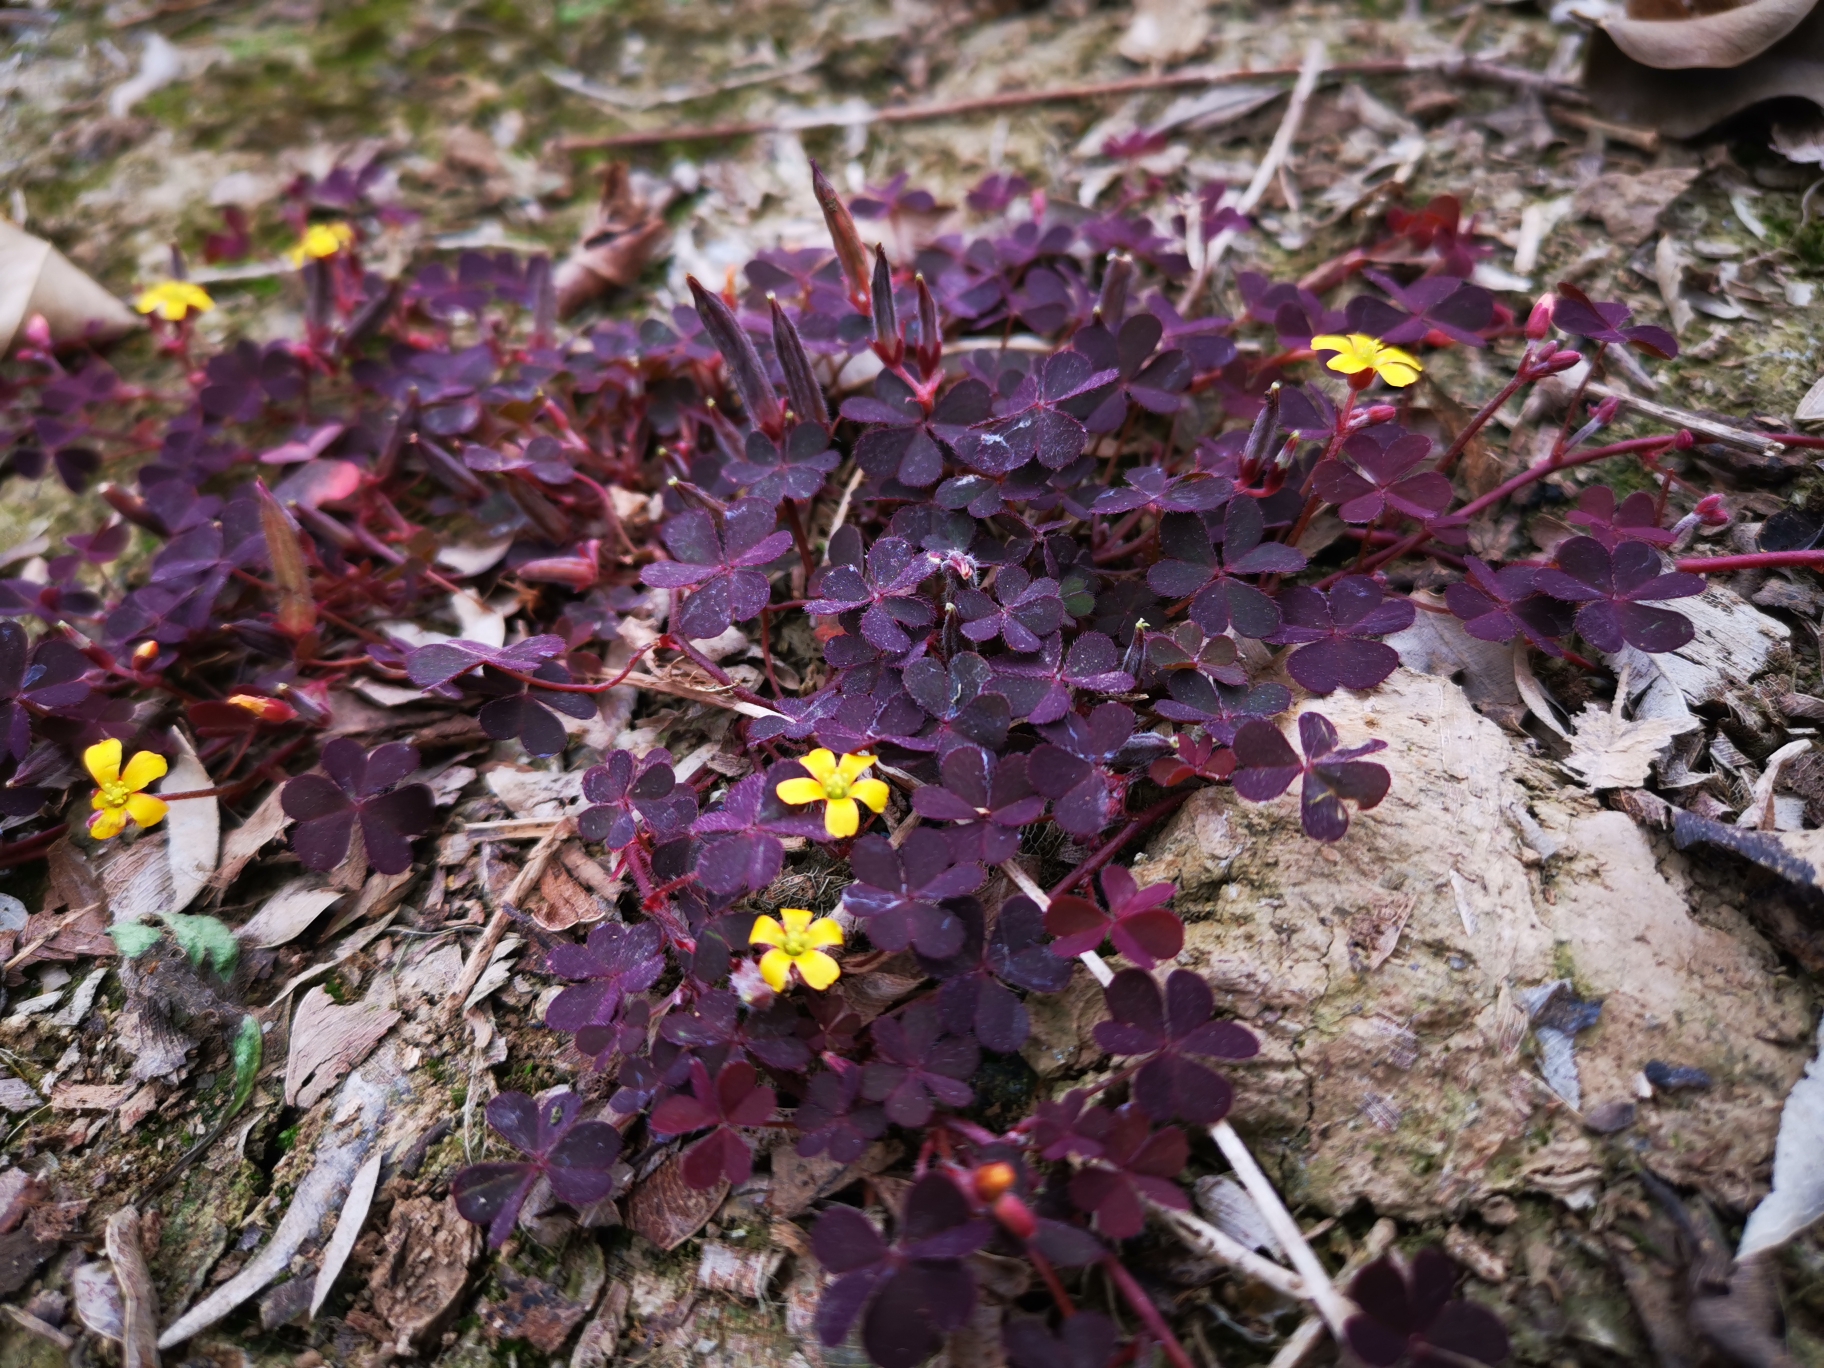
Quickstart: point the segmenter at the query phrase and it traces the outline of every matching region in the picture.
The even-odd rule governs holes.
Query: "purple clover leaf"
[[[641,572],[642,583],[660,588],[693,588],[678,615],[676,630],[686,637],[697,640],[719,636],[732,623],[757,617],[772,592],[767,577],[755,568],[771,562],[791,547],[791,533],[775,530],[775,506],[761,499],[744,499],[730,506],[720,528],[708,512],[690,508],[666,520],[662,538],[676,560],[650,563]]]
[[[987,643],[999,636],[1012,651],[1029,653],[1041,650],[1045,637],[1058,630],[1066,614],[1055,578],[1034,578],[1019,566],[1003,566],[996,575],[994,598],[979,590],[964,588],[955,599],[963,620],[962,634],[974,643]]]
[[[538,757],[558,755],[566,748],[566,731],[557,713],[580,721],[596,717],[599,710],[595,695],[566,690],[542,688],[535,682],[517,679],[484,665],[478,674],[469,677],[468,686],[491,697],[479,710],[478,719],[483,730],[496,740],[517,739],[527,754]],[[575,682],[568,669],[554,660],[546,660],[530,671],[533,680],[553,684],[569,685]]]
[[[451,1177],[451,1195],[464,1219],[487,1227],[489,1247],[497,1249],[505,1244],[536,1181],[546,1179],[554,1196],[573,1207],[584,1208],[611,1196],[617,1183],[614,1167],[623,1147],[620,1132],[604,1121],[580,1121],[583,1098],[567,1090],[539,1101],[521,1092],[500,1093],[489,1102],[485,1111],[491,1128],[526,1156],[519,1161],[489,1162],[468,1166]]]
[[[435,814],[431,792],[424,784],[400,784],[420,766],[418,748],[406,743],[388,743],[369,753],[357,742],[341,736],[326,743],[321,756],[322,775],[306,774],[289,779],[281,793],[282,810],[297,823],[290,842],[305,867],[321,871],[333,870],[345,857],[358,820],[368,863],[383,874],[400,874],[411,868],[411,839],[427,831]]]
[[[795,1152],[807,1158],[825,1154],[836,1163],[850,1163],[859,1158],[873,1141],[885,1134],[887,1123],[883,1108],[862,1101],[862,1071],[856,1066],[839,1071],[829,1069],[812,1077],[793,1119],[800,1133]]]
[[[1189,1159],[1189,1143],[1182,1130],[1171,1125],[1154,1132],[1143,1112],[1132,1102],[1111,1113],[1097,1107],[1088,1108],[1076,1121],[1077,1130],[1090,1132],[1101,1145],[1101,1153],[1069,1179],[1070,1200],[1082,1211],[1093,1214],[1096,1227],[1105,1237],[1120,1240],[1134,1237],[1143,1230],[1148,1200],[1176,1210],[1189,1210],[1189,1203],[1176,1179]]]
[[[1046,800],[1034,792],[1027,774],[1028,758],[1020,753],[999,757],[979,746],[959,745],[944,756],[940,764],[941,784],[929,784],[913,792],[912,807],[921,818],[955,823],[944,831],[956,859],[995,865],[1019,853],[1020,828],[1036,822],[1045,812]]]
[[[1093,837],[1108,824],[1125,786],[1109,769],[1132,737],[1137,720],[1131,708],[1112,702],[1099,705],[1086,719],[1072,713],[1042,729],[1049,740],[1032,751],[1027,772],[1036,791],[1053,800],[1054,818],[1065,831],[1080,837]]]
[[[1104,490],[1094,501],[1093,512],[1106,515],[1145,509],[1155,513],[1199,513],[1211,511],[1224,505],[1233,495],[1233,482],[1227,479],[1196,472],[1183,476],[1172,476],[1159,466],[1142,466],[1126,470],[1127,488]]]
[[[1573,629],[1574,607],[1537,591],[1537,568],[1529,566],[1508,566],[1497,570],[1475,556],[1466,557],[1466,579],[1446,587],[1444,600],[1452,613],[1463,622],[1466,633],[1481,640],[1506,643],[1517,634],[1553,657],[1562,657],[1564,651],[1557,641]]]
[[[1349,1296],[1362,1310],[1348,1320],[1344,1329],[1351,1350],[1367,1364],[1382,1368],[1409,1362],[1421,1368],[1444,1368],[1470,1361],[1490,1365],[1501,1363],[1511,1353],[1507,1332],[1492,1310],[1453,1295],[1459,1274],[1455,1263],[1437,1247],[1426,1247],[1415,1255],[1406,1269],[1391,1256],[1385,1256],[1361,1270],[1351,1282]]]
[[[861,1212],[852,1207],[832,1206],[822,1215],[812,1233],[812,1250],[832,1278],[817,1309],[816,1326],[820,1341],[829,1348],[842,1344],[858,1317],[862,1320],[861,1338],[869,1358],[880,1368],[914,1368],[935,1353],[948,1335],[969,1322],[977,1300],[976,1280],[963,1260],[986,1244],[994,1228],[989,1220],[972,1217],[970,1204],[949,1174],[935,1168],[916,1181],[906,1195],[896,1243],[890,1246]]]
[[[913,592],[936,569],[931,556],[899,537],[881,537],[864,556],[860,531],[852,526],[843,528],[830,540],[829,562],[812,589],[817,596],[805,606],[811,616],[843,616],[845,630],[856,631],[875,649],[898,655],[910,649],[913,641],[905,629],[924,630],[936,619],[930,604]],[[856,625],[848,625],[852,614]]]
[[[752,774],[730,787],[720,806],[698,817],[692,827],[695,834],[707,837],[698,854],[694,870],[703,886],[713,894],[728,895],[763,889],[780,875],[784,848],[778,837],[761,828],[766,800],[777,783],[777,774]]]
[[[1593,537],[1571,537],[1558,546],[1554,567],[1537,571],[1536,586],[1554,598],[1579,604],[1575,618],[1576,629],[1588,642],[1605,652],[1619,651],[1624,644],[1652,654],[1675,650],[1693,639],[1696,631],[1688,617],[1668,609],[1651,606],[1650,601],[1696,596],[1704,593],[1705,581],[1695,574],[1664,572],[1659,551],[1641,541],[1622,541],[1612,552]]]
[[[1161,319],[1142,311],[1125,320],[1114,334],[1100,322],[1079,330],[1071,338],[1071,346],[1086,356],[1099,373],[1115,370],[1119,378],[1114,390],[1089,415],[1084,425],[1091,434],[1113,433],[1122,426],[1131,402],[1147,412],[1162,415],[1178,413],[1184,403],[1182,395],[1193,377],[1192,361],[1183,351],[1173,349],[1154,356],[1165,330]]]
[[[1657,547],[1668,547],[1675,541],[1675,534],[1659,527],[1657,507],[1653,495],[1643,490],[1630,494],[1618,504],[1612,489],[1604,485],[1594,485],[1584,489],[1580,495],[1577,509],[1566,515],[1569,522],[1586,527],[1588,535],[1613,552],[1623,540],[1641,541]]]
[[[1269,597],[1240,576],[1293,573],[1304,568],[1307,558],[1292,547],[1264,541],[1265,523],[1258,501],[1249,497],[1230,500],[1223,523],[1220,559],[1203,517],[1191,514],[1168,514],[1161,520],[1159,538],[1161,560],[1148,571],[1147,582],[1152,591],[1168,599],[1190,599],[1189,617],[1210,634],[1220,634],[1232,627],[1244,637],[1269,638],[1280,627],[1280,610]]]
[[[1016,1316],[1008,1318],[1002,1329],[1002,1341],[1012,1368],[1111,1368],[1121,1347],[1120,1335],[1113,1322],[1095,1311],[1080,1311],[1061,1322],[1055,1335],[1039,1316]]]
[[[1314,472],[1314,486],[1320,498],[1338,507],[1338,516],[1347,523],[1373,523],[1390,511],[1423,521],[1437,517],[1449,509],[1454,495],[1449,479],[1436,471],[1410,472],[1431,454],[1432,439],[1385,424],[1354,433],[1341,448],[1355,468],[1334,459],[1321,461]]]
[[[981,1051],[973,1038],[945,1035],[937,1004],[921,999],[895,1015],[877,1018],[871,1032],[878,1057],[864,1067],[863,1095],[870,1101],[883,1102],[890,1122],[913,1130],[927,1126],[938,1103],[954,1108],[966,1107],[975,1096],[967,1081],[978,1070]]]
[[[1398,308],[1372,296],[1357,296],[1345,309],[1351,331],[1366,333],[1392,346],[1407,346],[1427,340],[1434,333],[1467,346],[1481,348],[1487,345],[1482,333],[1496,322],[1494,297],[1488,290],[1459,277],[1447,275],[1424,276],[1405,287],[1383,273],[1368,270],[1363,275],[1391,297]]]
[[[758,431],[748,433],[744,460],[731,462],[723,468],[725,475],[749,497],[775,506],[784,499],[809,500],[820,492],[829,473],[841,462],[838,453],[830,448],[826,430],[817,422],[802,422],[793,426],[780,443]]]
[[[1215,1002],[1207,981],[1195,973],[1177,969],[1168,976],[1163,991],[1150,973],[1137,969],[1121,970],[1104,989],[1111,1020],[1098,1024],[1093,1031],[1098,1045],[1113,1056],[1149,1056],[1134,1079],[1133,1098],[1154,1121],[1179,1120],[1202,1127],[1225,1118],[1233,1102],[1233,1088],[1225,1077],[1201,1063],[1199,1059],[1241,1060],[1254,1057],[1260,1051],[1257,1038],[1245,1028],[1231,1021],[1212,1020]]]
[[[1080,688],[1097,692],[1125,692],[1134,688],[1134,676],[1122,668],[1122,655],[1112,638],[1097,630],[1079,633],[1066,653],[1059,633],[1047,638],[1039,652],[1028,655],[998,657],[992,662],[994,690],[1008,701],[1013,717],[1023,717],[1037,726],[1064,719],[1073,705],[1074,692]]]
[[[967,650],[954,655],[947,666],[929,655],[913,661],[902,672],[903,687],[914,703],[938,722],[935,732],[912,743],[921,750],[935,749],[941,757],[960,746],[979,746],[998,751],[1005,745],[1012,719],[1009,703],[1002,695],[984,691],[993,679],[992,667],[980,656]],[[900,744],[908,744],[908,738],[899,737]]]
[[[1339,749],[1336,728],[1322,715],[1308,711],[1299,717],[1300,740],[1304,753],[1302,760],[1276,726],[1264,721],[1250,721],[1237,731],[1233,747],[1238,767],[1232,780],[1237,794],[1250,802],[1266,802],[1281,795],[1302,774],[1301,821],[1305,833],[1313,839],[1330,842],[1340,839],[1348,830],[1349,816],[1344,800],[1353,801],[1363,812],[1376,806],[1389,790],[1391,779],[1385,767],[1360,758],[1386,748],[1385,741],[1373,740],[1356,747]]]
[[[711,1189],[724,1179],[732,1184],[745,1182],[752,1174],[752,1149],[736,1128],[761,1126],[771,1119],[778,1103],[774,1090],[760,1085],[755,1067],[744,1059],[725,1062],[712,1080],[703,1061],[692,1059],[690,1066],[690,1094],[676,1093],[660,1102],[648,1118],[652,1131],[661,1136],[683,1135],[706,1129],[711,1132],[682,1152],[681,1172],[686,1184],[697,1189]]]
[[[1029,898],[1015,897],[1002,906],[992,929],[985,932],[983,909],[973,897],[954,900],[950,906],[966,931],[961,949],[944,961],[920,957],[922,969],[943,981],[938,1001],[944,1027],[959,1036],[973,1036],[985,1047],[1003,1055],[1018,1052],[1030,1033],[1030,1016],[1015,987],[1038,992],[1060,992],[1069,982],[1073,965],[1049,953],[1044,936],[1043,916]]]
[[[1281,593],[1279,601],[1285,622],[1271,638],[1277,644],[1295,643],[1300,647],[1288,659],[1287,670],[1294,680],[1315,695],[1327,695],[1340,686],[1358,690],[1373,688],[1387,678],[1399,665],[1398,651],[1374,638],[1403,630],[1413,622],[1417,610],[1408,599],[1387,597],[1376,581],[1364,575],[1349,575],[1338,581],[1328,593],[1310,586],[1292,586]]]
[[[982,380],[968,377],[950,388],[928,414],[906,381],[885,370],[875,380],[873,397],[854,397],[843,402],[842,417],[869,425],[854,445],[856,464],[888,489],[895,483],[910,492],[935,485],[945,474],[945,453],[970,427],[991,419],[993,394]]]
[[[630,925],[603,922],[592,929],[585,943],[561,942],[550,948],[545,969],[555,977],[579,981],[560,992],[546,1009],[546,1026],[578,1035],[578,1048],[587,1055],[599,1055],[629,996],[650,988],[666,967],[659,928],[653,921]]]
[[[1051,954],[1066,960],[1098,949],[1106,941],[1111,941],[1118,952],[1146,970],[1175,957],[1183,947],[1183,921],[1162,906],[1176,894],[1175,884],[1163,882],[1140,888],[1129,870],[1112,864],[1102,870],[1100,881],[1108,906],[1106,910],[1088,898],[1073,894],[1054,897],[1045,914],[1045,929],[1057,938],[1050,946]]]
[[[661,841],[681,835],[697,815],[695,792],[676,783],[669,752],[661,747],[637,759],[628,751],[616,750],[585,772],[582,783],[584,797],[594,804],[578,815],[578,830],[584,840],[601,841],[610,850],[619,851],[633,842],[643,820]]]
[[[1632,311],[1619,301],[1595,302],[1576,285],[1561,283],[1557,288],[1552,309],[1552,322],[1564,332],[1595,342],[1630,346],[1664,359],[1674,359],[1680,351],[1672,333],[1655,326],[1628,326]]]
[[[986,874],[980,865],[970,862],[954,864],[951,845],[942,832],[923,827],[913,830],[898,850],[884,837],[870,834],[857,840],[849,856],[855,880],[844,891],[843,904],[850,913],[863,919],[870,939],[883,950],[898,951],[911,946],[926,958],[941,959],[957,954],[965,940],[962,924],[943,904],[946,899],[959,898],[980,888]]]

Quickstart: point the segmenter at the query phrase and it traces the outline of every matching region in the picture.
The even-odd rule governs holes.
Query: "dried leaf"
[[[292,880],[266,901],[255,915],[235,931],[240,939],[257,948],[270,948],[285,944],[306,930],[323,911],[344,895],[341,890],[323,887],[320,879],[314,875]]]
[[[1663,719],[1626,720],[1598,704],[1588,703],[1576,722],[1571,752],[1563,762],[1588,789],[1638,788],[1646,782],[1650,767],[1677,733],[1675,725]]]
[[[398,1201],[393,1208],[382,1251],[368,1278],[375,1310],[401,1342],[419,1344],[438,1334],[456,1310],[468,1281],[469,1271],[482,1246],[479,1228],[460,1217],[453,1200],[418,1197]]]
[[[1699,168],[1657,168],[1636,174],[1613,172],[1601,175],[1577,191],[1572,207],[1579,216],[1600,220],[1610,236],[1626,247],[1641,245],[1656,230],[1661,214],[1703,174]]]
[[[1142,66],[1165,66],[1181,62],[1199,51],[1208,39],[1212,22],[1208,6],[1200,0],[1136,0],[1133,17],[1117,48],[1119,55],[1129,61]]]
[[[384,1155],[376,1151],[354,1176],[340,1211],[334,1232],[324,1250],[314,1286],[309,1310],[312,1320],[322,1307],[351,1252],[367,1216],[378,1181]]]
[[[136,315],[47,242],[4,220],[0,220],[0,355],[11,351],[24,324],[34,315],[45,316],[53,341],[60,344],[86,339],[106,340],[118,337],[141,325]]]
[[[1824,1129],[1824,1023],[1819,1024],[1819,1052],[1791,1090],[1784,1107],[1774,1153],[1773,1188],[1749,1216],[1737,1254],[1738,1260],[1778,1246],[1824,1215],[1824,1147],[1817,1142]]]
[[[227,834],[213,882],[220,889],[232,884],[246,866],[265,845],[279,837],[291,825],[291,819],[284,813],[281,801],[282,789],[282,785],[273,788],[244,823]]]
[[[388,1053],[371,1068],[354,1073],[343,1086],[331,1111],[335,1124],[325,1130],[308,1173],[299,1184],[284,1215],[268,1243],[235,1275],[170,1325],[159,1339],[160,1349],[171,1349],[216,1323],[287,1270],[306,1239],[318,1235],[325,1217],[341,1204],[357,1171],[373,1152],[385,1117],[411,1099],[411,1086],[396,1057]]]
[[[1625,14],[1604,18],[1602,27],[1629,58],[1657,69],[1735,68],[1752,59],[1792,32],[1814,7],[1816,0],[1758,0],[1696,14],[1684,5],[1661,0],[1630,0]]]
[[[214,795],[171,803],[163,825],[167,833],[166,854],[171,884],[171,900],[157,911],[164,913],[181,912],[209,882],[216,869],[220,845],[220,806]],[[174,732],[177,751],[158,791],[162,793],[193,792],[213,788],[213,781],[199,760],[187,736]]]
[[[279,630],[294,638],[303,636],[315,628],[316,609],[303,547],[303,533],[292,516],[267,489],[263,480],[255,480],[254,485],[260,508],[261,524],[278,596],[275,623]]]
[[[547,930],[561,931],[581,923],[599,921],[605,914],[603,908],[562,868],[548,865],[539,879],[538,890],[541,896],[529,909],[535,920]]]
[[[662,216],[663,206],[652,206],[632,189],[627,163],[613,162],[605,169],[602,194],[577,248],[557,267],[554,278],[559,316],[567,318],[603,294],[632,285],[665,246],[669,232]]]
[[[719,1207],[730,1186],[725,1179],[712,1188],[696,1189],[687,1184],[682,1176],[680,1155],[674,1154],[655,1172],[635,1188],[627,1203],[627,1225],[662,1251],[674,1249],[702,1228]]]
[[[309,1109],[366,1056],[401,1016],[399,1012],[370,1001],[344,1007],[338,1006],[323,987],[317,985],[301,998],[292,1022],[290,1055],[287,1061],[284,1093],[286,1105]]]

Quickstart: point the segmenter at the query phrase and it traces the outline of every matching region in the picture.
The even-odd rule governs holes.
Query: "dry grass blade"
[[[107,1222],[105,1233],[106,1250],[121,1293],[123,1308],[122,1354],[124,1368],[156,1368],[159,1363],[157,1328],[158,1310],[157,1296],[141,1244],[139,1215],[136,1209],[129,1206],[114,1213]]]

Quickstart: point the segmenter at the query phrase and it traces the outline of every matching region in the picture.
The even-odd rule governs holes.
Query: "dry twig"
[[[141,1247],[138,1211],[128,1205],[109,1217],[105,1230],[105,1247],[121,1293],[123,1309],[122,1349],[124,1368],[157,1368],[159,1361],[157,1338],[158,1305],[156,1291]]]

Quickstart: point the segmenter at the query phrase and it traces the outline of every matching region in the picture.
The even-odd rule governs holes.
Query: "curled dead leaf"
[[[112,340],[139,326],[139,319],[129,308],[74,265],[50,243],[0,219],[0,355],[10,351],[27,321],[34,315],[44,316],[54,343]]]
[[[554,277],[559,317],[568,317],[605,293],[630,286],[665,247],[669,232],[662,217],[663,205],[653,205],[633,189],[626,163],[610,163],[605,172],[601,196],[577,247],[557,268]]]
[[[1658,69],[1734,68],[1752,59],[1792,32],[1814,7],[1817,0],[1749,0],[1740,4],[1715,3],[1688,5],[1675,0],[1630,0],[1624,14],[1604,19],[1602,26],[1628,58]]]

